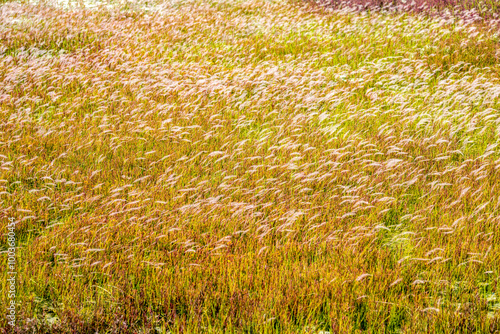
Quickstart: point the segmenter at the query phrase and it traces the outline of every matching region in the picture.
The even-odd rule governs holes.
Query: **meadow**
[[[410,11],[361,10],[288,0],[18,1],[0,1],[0,197],[1,241],[0,277],[2,313],[8,303],[8,223],[16,221],[16,326],[0,313],[0,333],[500,333],[500,196],[500,29],[461,17]]]

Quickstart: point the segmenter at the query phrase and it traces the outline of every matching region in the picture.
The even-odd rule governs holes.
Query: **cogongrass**
[[[397,332],[434,333],[498,331],[499,186],[499,118],[498,35],[464,22],[407,14],[359,13],[344,9],[327,12],[314,6],[280,1],[227,1],[197,0],[148,3],[77,4],[10,2],[0,6],[0,204],[2,221],[15,217],[19,244],[17,268],[18,328],[11,330],[2,316],[0,326],[4,332],[75,333],[115,332],[230,333],[314,333]],[[6,270],[0,270],[2,292],[6,287]],[[1,294],[3,306],[8,296]]]

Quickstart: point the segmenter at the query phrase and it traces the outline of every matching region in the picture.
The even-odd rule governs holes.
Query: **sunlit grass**
[[[107,2],[98,8],[81,3],[70,7],[57,2],[8,2],[0,6],[0,206],[5,223],[10,216],[18,219],[18,332],[47,332],[270,333],[433,332],[492,332],[499,331],[497,291],[499,245],[499,97],[498,34],[462,21],[421,16],[333,10],[283,1],[196,1],[139,2]],[[0,274],[3,290],[6,273]],[[9,328],[2,317],[0,328]]]

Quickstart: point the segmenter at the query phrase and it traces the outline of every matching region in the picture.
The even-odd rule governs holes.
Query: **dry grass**
[[[356,10],[380,11],[380,10],[392,12],[412,12],[422,14],[446,17],[453,16],[468,21],[478,22],[485,21],[494,21],[498,24],[500,9],[500,3],[496,0],[305,0],[313,2],[332,8],[336,8],[349,7]]]
[[[18,332],[143,333],[357,333],[367,330],[374,333],[483,333],[500,331],[498,296],[500,199],[498,35],[463,23],[402,14],[356,13],[345,10],[327,11],[288,2],[255,0],[235,1],[196,0],[155,3],[60,4],[7,2],[0,7],[0,204],[3,225],[10,216],[18,220]],[[5,270],[0,270],[0,286],[6,287]],[[5,317],[0,318],[0,328],[8,329]]]

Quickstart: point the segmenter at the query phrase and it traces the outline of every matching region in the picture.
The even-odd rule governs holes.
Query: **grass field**
[[[404,13],[358,12],[346,9],[327,10],[300,2],[261,0],[175,0],[163,2],[62,1],[1,2],[0,7],[0,216],[2,223],[0,286],[2,310],[0,332],[15,333],[499,333],[500,329],[499,263],[500,250],[500,36],[498,31],[458,20]],[[8,223],[14,219],[15,225],[15,327],[10,326],[6,308],[10,301]]]

